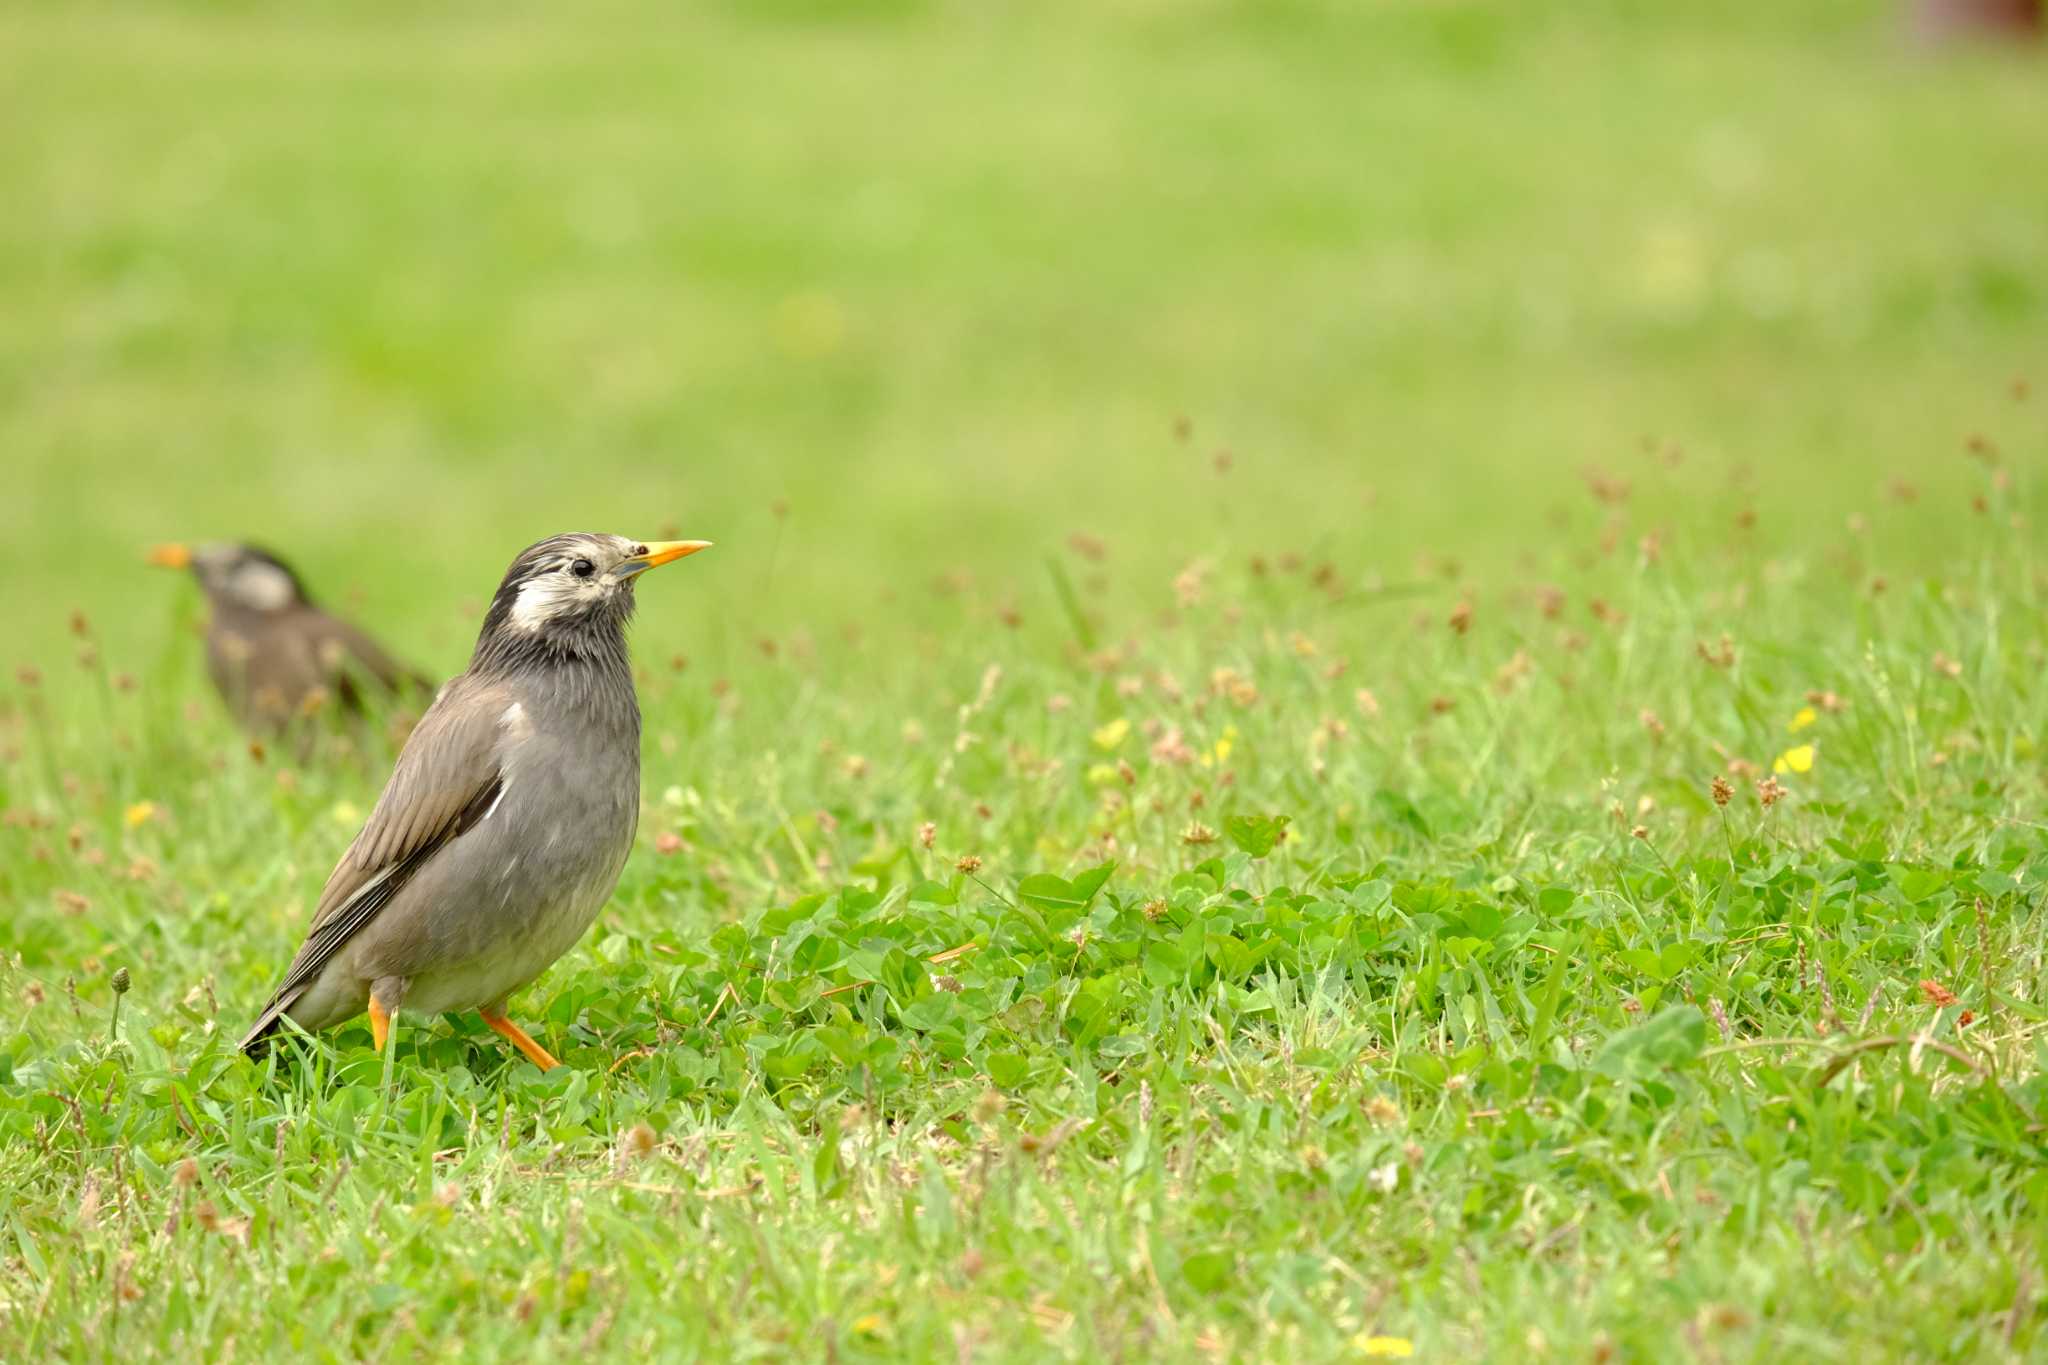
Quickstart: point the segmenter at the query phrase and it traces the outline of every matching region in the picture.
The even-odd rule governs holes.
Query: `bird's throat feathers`
[[[627,670],[628,656],[625,631],[635,605],[632,591],[596,592],[574,579],[556,573],[519,577],[515,572],[500,585],[480,632],[470,672],[486,672],[577,663]]]

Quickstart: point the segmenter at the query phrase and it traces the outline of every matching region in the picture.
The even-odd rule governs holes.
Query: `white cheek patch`
[[[273,611],[282,609],[290,604],[294,596],[290,579],[284,572],[272,565],[259,562],[252,562],[241,566],[232,573],[227,585],[227,593],[240,604],[259,611]]]
[[[512,627],[530,633],[538,631],[549,620],[573,611],[603,592],[598,579],[579,580],[558,572],[551,572],[526,581],[521,585],[509,615],[509,623]]]

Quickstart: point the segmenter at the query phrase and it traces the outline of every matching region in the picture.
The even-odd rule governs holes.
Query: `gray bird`
[[[208,672],[232,714],[247,731],[265,738],[276,738],[332,701],[350,714],[361,712],[366,689],[395,694],[411,687],[430,693],[433,685],[417,673],[400,665],[367,634],[316,606],[293,569],[267,550],[246,544],[218,543],[189,548],[180,544],[159,545],[149,552],[150,562],[165,567],[191,569],[211,607],[206,637]]]
[[[543,1071],[559,1063],[503,1013],[507,997],[534,980],[581,937],[616,884],[634,835],[639,805],[640,718],[625,638],[638,574],[708,547],[705,541],[642,542],[601,534],[567,534],[540,541],[514,559],[487,613],[468,670],[445,685],[405,745],[376,807],[327,882],[304,944],[240,1046],[251,1051],[285,1019],[309,1031],[330,1028],[368,1010],[377,1048],[384,1050],[393,1016],[403,1007],[420,1015],[473,1009]]]

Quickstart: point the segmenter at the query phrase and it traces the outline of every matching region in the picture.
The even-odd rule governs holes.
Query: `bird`
[[[560,1063],[505,1014],[507,998],[530,983],[581,938],[616,885],[634,837],[639,811],[640,713],[625,640],[640,574],[710,547],[706,541],[645,542],[607,534],[566,533],[531,544],[514,559],[490,602],[467,670],[444,685],[401,749],[382,795],[326,883],[303,944],[239,1046],[254,1055],[286,1020],[307,1032],[332,1028],[368,1011],[375,1046],[391,1065],[387,1042],[400,1008],[421,1016],[472,1010],[543,1072]]]
[[[413,688],[430,695],[433,685],[422,675],[399,664],[365,632],[314,604],[299,575],[275,553],[247,543],[210,543],[194,547],[173,543],[153,547],[147,559],[158,566],[191,570],[209,601],[210,615],[206,635],[208,673],[232,715],[245,730],[261,738],[276,738],[319,710],[330,698],[348,713],[361,713],[368,688],[395,695]]]

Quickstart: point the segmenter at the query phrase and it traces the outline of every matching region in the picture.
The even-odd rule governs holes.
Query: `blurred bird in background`
[[[1913,24],[1920,35],[1934,41],[1979,40],[2021,41],[2039,39],[2043,23],[2043,0],[1912,0],[1910,7]]]
[[[234,717],[250,734],[267,739],[279,737],[332,704],[353,715],[362,713],[367,693],[400,694],[410,689],[431,693],[433,682],[398,663],[364,631],[327,613],[310,599],[298,574],[274,554],[249,544],[219,543],[194,546],[163,544],[149,551],[149,562],[162,567],[190,569],[207,597],[210,610],[206,641],[209,674]]]

